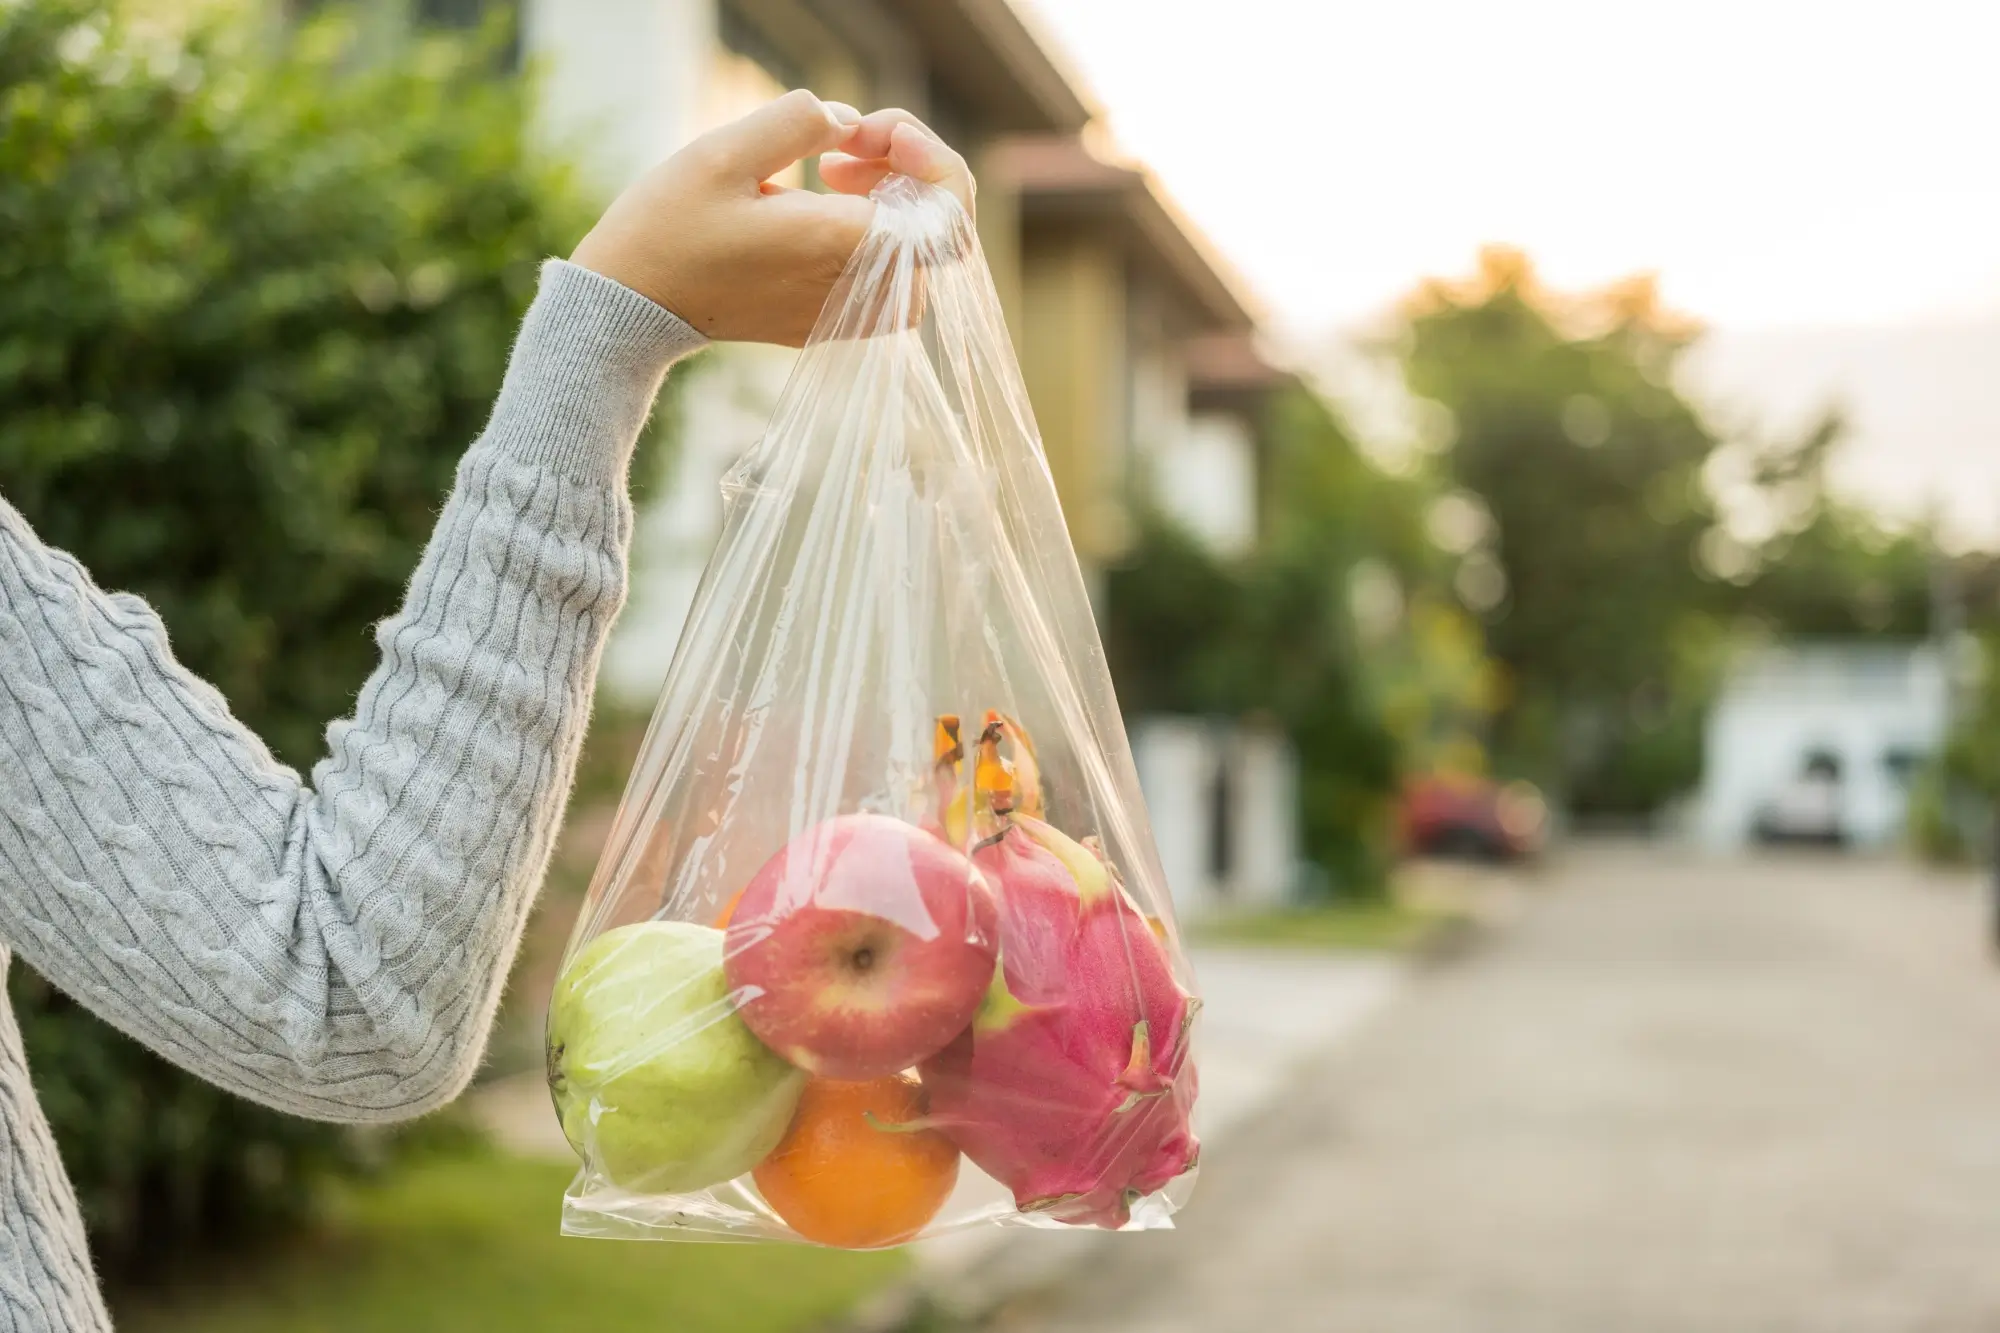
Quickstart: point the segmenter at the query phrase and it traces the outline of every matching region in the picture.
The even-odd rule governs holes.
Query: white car
[[[1769,843],[1807,843],[1839,846],[1848,841],[1842,819],[1842,787],[1837,771],[1829,772],[1822,766],[1809,766],[1807,771],[1780,790],[1758,810],[1754,831],[1757,841]]]

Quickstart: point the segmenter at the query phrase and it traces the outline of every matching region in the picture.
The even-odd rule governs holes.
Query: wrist
[[[677,316],[615,276],[577,263],[553,260],[544,266],[540,291],[522,324],[494,418],[494,443],[506,454],[560,471],[580,481],[622,476],[627,456],[651,408],[661,378],[670,364],[705,345],[706,340]]]
[[[611,281],[642,297],[693,328],[693,324],[673,299],[667,264],[635,257],[635,248],[625,244],[615,235],[607,235],[601,223],[579,242],[568,263]]]

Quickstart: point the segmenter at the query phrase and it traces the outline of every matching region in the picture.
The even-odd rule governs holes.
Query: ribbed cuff
[[[666,309],[608,277],[557,258],[543,266],[539,291],[523,321],[488,432],[491,447],[511,458],[552,469],[583,483],[622,479],[633,443],[646,420],[666,369],[675,361],[706,345],[706,339]]]

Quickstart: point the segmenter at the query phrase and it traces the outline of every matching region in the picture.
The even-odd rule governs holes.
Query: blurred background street
[[[1968,880],[1809,855],[1712,865],[1637,844],[1585,845],[1564,855],[1518,926],[1462,966],[1433,974],[1205,1163],[1204,1196],[1173,1235],[1117,1239],[1083,1276],[1002,1309],[990,1327],[1056,1333],[1187,1333],[1253,1329],[1279,1333],[1593,1333],[1749,1329],[1836,1333],[1977,1333],[1999,1311],[2000,1179],[2000,998],[1985,945],[1982,897]]]

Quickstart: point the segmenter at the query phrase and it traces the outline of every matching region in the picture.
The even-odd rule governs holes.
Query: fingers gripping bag
[[[725,521],[556,983],[546,1032],[549,1081],[563,1129],[584,1163],[565,1200],[565,1233],[636,1238],[777,1238],[870,1249],[973,1225],[1162,1228],[1191,1188],[1199,1149],[1193,1131],[1195,998],[1098,636],[987,267],[965,210],[940,189],[893,176],[876,189],[874,222],[830,297],[761,441],[724,478]]]

